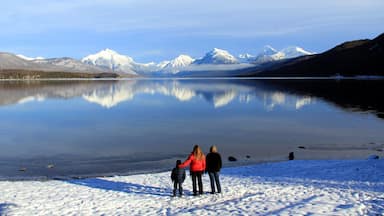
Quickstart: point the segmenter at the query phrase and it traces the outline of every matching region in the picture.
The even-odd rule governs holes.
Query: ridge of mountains
[[[236,77],[240,76],[247,77],[323,77],[384,76],[384,33],[373,39],[367,39],[345,42],[327,51],[317,54],[307,51],[299,47],[288,47],[278,51],[269,45],[265,46],[261,52],[256,55],[246,53],[235,56],[223,49],[215,48],[208,52],[202,57],[196,59],[186,54],[182,54],[173,59],[160,62],[140,63],[136,62],[130,57],[109,49],[104,49],[97,53],[89,55],[79,60],[68,57],[56,58],[31,58],[21,55],[17,55],[10,53],[0,52],[0,79],[24,79],[47,78],[76,78],[125,77],[148,76],[181,77]]]
[[[182,54],[171,60],[163,61],[159,63],[149,62],[151,63],[140,63],[136,62],[130,57],[119,53],[110,49],[105,49],[93,54],[87,56],[79,60],[68,57],[56,58],[45,58],[41,57],[33,58],[27,57],[23,55],[15,55],[11,53],[0,53],[0,70],[5,77],[4,72],[25,73],[39,74],[45,71],[45,75],[49,72],[69,72],[73,74],[78,73],[86,73],[94,75],[99,74],[103,74],[109,76],[121,76],[125,77],[136,76],[172,76],[176,75],[180,72],[187,71],[203,71],[208,73],[209,71],[232,70],[250,67],[261,62],[255,60],[251,54],[245,57],[241,55],[237,58],[226,50],[215,48],[208,52],[201,58],[195,59],[188,55]],[[290,54],[281,53],[282,57],[277,58],[272,57],[267,61],[272,61],[284,58],[290,58]],[[311,52],[301,52],[302,48],[296,47],[294,51],[298,51],[294,55],[300,56],[306,54]],[[41,78],[41,76],[37,77],[28,75],[27,78]],[[264,50],[260,55],[266,56],[267,54]],[[277,52],[270,55],[275,55],[282,52]],[[22,76],[22,75],[14,77],[16,78]]]

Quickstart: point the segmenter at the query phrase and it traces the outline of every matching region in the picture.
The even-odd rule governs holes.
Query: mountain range
[[[171,60],[166,60],[159,63],[149,62],[151,63],[136,63],[131,57],[120,54],[110,49],[106,49],[94,54],[84,57],[81,61],[86,64],[97,66],[109,71],[126,74],[141,75],[145,75],[149,76],[154,75],[174,75],[184,71],[215,71],[224,69],[231,70],[247,67],[251,67],[258,64],[267,62],[254,59],[252,55],[246,55],[246,59],[241,57],[245,55],[240,55],[239,59],[225,50],[217,48],[215,48],[208,52],[202,58],[195,59],[188,55],[182,54]],[[312,54],[299,47],[291,47],[278,52],[278,51],[268,53],[264,52],[256,56],[265,56],[271,58],[267,61],[269,62],[277,60]],[[273,50],[273,47],[268,46]]]
[[[365,76],[384,76],[384,34],[382,34],[372,40],[368,39],[351,41],[343,43],[325,52],[319,54],[309,55],[299,57],[278,62],[267,67],[256,67],[252,68],[245,74],[243,70],[242,76],[276,77],[328,77],[332,76],[336,77]]]
[[[4,77],[14,74],[19,74],[11,78],[16,78],[25,76],[28,78],[36,78],[37,73],[39,78],[45,77],[50,73],[59,73],[70,72],[69,76],[71,75],[83,73],[93,76],[111,77],[118,76],[128,77],[131,76],[174,76],[184,71],[195,71],[209,74],[212,71],[233,70],[251,67],[258,64],[267,62],[258,60],[262,57],[269,58],[268,62],[297,56],[312,54],[306,51],[302,52],[303,48],[295,47],[292,54],[284,51],[285,49],[281,51],[267,52],[264,50],[254,58],[251,54],[241,55],[237,58],[226,50],[215,48],[205,54],[203,57],[195,59],[188,55],[182,54],[171,60],[166,60],[159,63],[149,62],[151,63],[139,63],[134,61],[132,57],[127,56],[110,49],[105,49],[93,54],[87,56],[79,60],[68,57],[56,58],[42,58],[44,57],[31,58],[20,54],[16,55],[9,53],[0,53],[0,70]],[[272,47],[268,46],[270,50],[274,50]]]
[[[246,53],[236,57],[227,51],[219,48],[214,48],[198,59],[185,54],[180,55],[173,59],[160,62],[138,63],[128,56],[120,54],[114,50],[108,49],[89,55],[79,60],[67,57],[59,58],[30,58],[22,55],[0,52],[0,79],[14,79],[25,78],[29,79],[40,78],[87,78],[110,77],[161,76],[170,77],[224,77],[228,76],[273,77],[327,77],[380,75],[384,75],[384,33],[372,40],[368,39],[345,42],[325,52],[317,54],[307,51],[299,47],[287,47],[279,51],[268,45],[264,47],[262,51],[255,55]]]
[[[279,51],[278,51],[269,45],[266,45],[260,53],[256,56],[254,56],[250,54],[243,54],[239,55],[239,58],[241,62],[251,63],[256,65],[275,61],[285,59],[295,58],[300,56],[311,55],[316,54],[311,52],[307,51],[302,48],[293,46],[289,47],[287,47]]]

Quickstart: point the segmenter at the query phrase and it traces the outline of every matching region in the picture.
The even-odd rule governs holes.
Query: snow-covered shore
[[[150,215],[384,215],[384,160],[352,160],[292,161],[226,168],[222,170],[221,175],[223,194],[206,194],[195,197],[191,195],[191,181],[188,177],[184,184],[184,197],[171,197],[170,172],[151,174],[68,180],[62,181],[57,180],[45,181],[0,181],[0,215]],[[206,174],[203,179],[205,191],[209,192],[209,180]]]

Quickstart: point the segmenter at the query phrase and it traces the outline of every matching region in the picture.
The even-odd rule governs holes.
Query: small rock
[[[368,158],[368,160],[375,160],[379,159],[379,156],[377,155],[370,155]]]
[[[232,162],[237,161],[237,159],[235,157],[231,156],[230,157],[229,155],[228,160]]]
[[[248,159],[252,157],[250,155],[246,155],[247,160]]]
[[[24,167],[23,167],[19,169],[19,171],[24,172],[28,169]]]
[[[291,160],[294,160],[294,152],[290,152],[288,157],[290,161]]]

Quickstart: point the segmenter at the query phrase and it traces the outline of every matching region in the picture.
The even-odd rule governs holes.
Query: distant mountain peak
[[[224,52],[229,52],[223,49],[218,48],[214,48],[210,51],[213,52],[217,52],[215,53]]]
[[[186,66],[190,64],[194,61],[194,59],[188,55],[182,54],[180,55],[174,59],[169,62],[169,64],[172,64],[174,66]]]
[[[101,58],[110,59],[116,57],[114,56],[120,57],[127,58],[131,59],[131,57],[125,56],[118,53],[118,52],[108,48],[101,50],[98,52],[94,54],[89,55],[82,59],[90,59]]]
[[[104,49],[98,52],[100,54],[107,54],[116,55],[120,55],[117,51],[107,48]]]
[[[251,54],[247,53],[243,53],[245,54],[239,54],[238,57],[242,59],[248,59],[256,57],[255,56]]]
[[[256,56],[253,55],[248,53],[243,53],[245,54],[240,54],[239,53],[238,58],[241,63],[248,63],[253,62],[256,57]]]
[[[136,64],[132,58],[128,56],[122,55],[111,49],[107,48],[105,49],[100,51],[94,54],[89,55],[80,60],[84,63],[101,67],[105,69],[108,69],[112,71],[127,73],[132,74],[136,74],[136,73],[133,68],[137,65]]]
[[[280,52],[284,53],[286,59],[287,58],[293,58],[305,55],[310,55],[314,54],[314,53],[307,51],[300,47],[294,46],[290,46],[281,50]]]
[[[272,55],[277,53],[278,51],[271,46],[270,45],[266,45],[263,47],[262,54],[268,55]]]
[[[205,54],[205,55],[203,58],[195,60],[194,64],[235,64],[239,63],[237,59],[227,51],[222,49],[217,48],[213,48],[212,50]]]
[[[180,54],[179,56],[174,59],[194,59],[190,56],[185,54]]]
[[[163,65],[162,70],[166,72],[176,73],[188,66],[194,62],[194,59],[188,55],[182,54],[180,55],[174,59],[168,62],[167,64]]]

